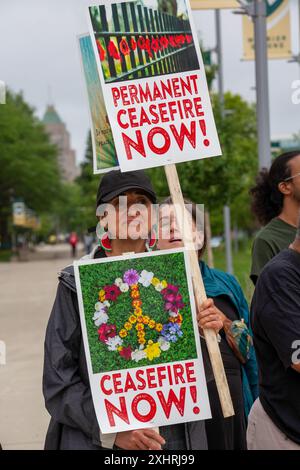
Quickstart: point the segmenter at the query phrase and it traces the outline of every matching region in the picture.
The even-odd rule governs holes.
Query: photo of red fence
[[[184,72],[199,69],[199,63],[186,7],[185,1],[178,2],[170,0],[145,0],[144,2],[136,1],[97,6],[93,6],[89,9],[99,56],[103,72],[105,83],[110,83],[141,78]]]

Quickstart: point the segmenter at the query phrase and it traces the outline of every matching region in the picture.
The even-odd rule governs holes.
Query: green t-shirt
[[[295,238],[297,229],[291,225],[278,218],[274,218],[264,227],[258,233],[254,241],[252,249],[252,264],[250,277],[255,285],[259,275],[266,264],[275,256],[284,249],[288,248]]]

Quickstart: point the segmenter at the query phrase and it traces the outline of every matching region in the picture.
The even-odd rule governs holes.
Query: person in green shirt
[[[250,278],[255,285],[261,272],[268,261],[292,243],[295,237],[297,224],[300,208],[300,150],[291,152],[287,152],[275,158],[269,170],[263,168],[260,172],[256,182],[256,186],[251,189],[250,193],[252,196],[252,211],[263,227],[258,233],[253,243],[252,250],[252,262]]]

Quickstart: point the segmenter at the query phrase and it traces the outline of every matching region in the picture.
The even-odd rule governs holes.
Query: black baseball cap
[[[102,178],[99,185],[97,195],[97,207],[101,204],[111,201],[115,197],[127,191],[136,189],[144,192],[148,196],[152,203],[156,203],[157,201],[156,195],[150,180],[144,171],[140,170],[136,171],[123,172],[123,173],[118,170],[114,170],[105,174]]]

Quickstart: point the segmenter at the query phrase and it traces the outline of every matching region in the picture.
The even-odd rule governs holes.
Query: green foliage
[[[80,274],[84,308],[93,369],[94,373],[120,369],[130,368],[152,364],[164,363],[195,358],[196,354],[193,325],[189,303],[189,297],[183,255],[179,253],[168,255],[167,263],[165,255],[148,257],[121,261],[80,266]],[[98,291],[105,286],[113,284],[116,278],[121,277],[127,269],[133,268],[140,272],[144,269],[152,271],[157,278],[179,286],[185,307],[181,311],[183,318],[182,328],[183,336],[177,342],[172,344],[169,350],[161,353],[161,357],[151,360],[144,359],[138,362],[122,358],[117,351],[108,351],[107,346],[98,340],[97,328],[92,320],[95,310],[94,306],[98,299]],[[140,286],[143,314],[153,318],[157,322],[168,323],[168,316],[164,308],[164,304],[160,293],[151,285],[147,288]],[[116,302],[110,302],[109,315],[109,324],[116,324],[118,333],[133,312],[130,295],[128,291],[117,298]],[[134,327],[124,341],[124,346],[132,345],[132,349],[139,348]],[[160,334],[145,326],[146,340],[157,341]]]
[[[42,125],[34,115],[34,111],[24,100],[21,94],[14,95],[13,93],[7,92],[7,104],[0,106],[0,186],[1,208],[0,213],[1,231],[0,235],[3,243],[7,242],[9,237],[8,230],[8,223],[11,213],[13,199],[23,199],[27,206],[40,213],[49,211],[57,199],[60,189],[60,180],[57,162],[57,152],[55,147],[51,145]]]
[[[87,138],[86,151],[84,160],[81,164],[81,173],[76,182],[80,189],[80,203],[82,210],[81,218],[86,228],[90,227],[96,224],[96,196],[98,187],[101,177],[100,175],[93,175],[93,153],[91,135],[89,131]]]
[[[204,204],[211,214],[212,233],[223,233],[223,221],[222,208],[225,204],[229,204],[232,210],[232,221],[238,224],[239,228],[250,229],[254,226],[250,211],[250,201],[248,193],[250,188],[253,184],[257,170],[257,149],[255,108],[237,95],[226,93],[224,98],[226,114],[224,119],[221,118],[219,99],[217,95],[212,95],[212,101],[217,128],[223,152],[222,156],[188,162],[177,165],[182,190],[185,196],[197,203]],[[167,181],[161,174],[163,170],[159,167],[148,172],[151,176],[156,190],[160,197],[169,196]]]

